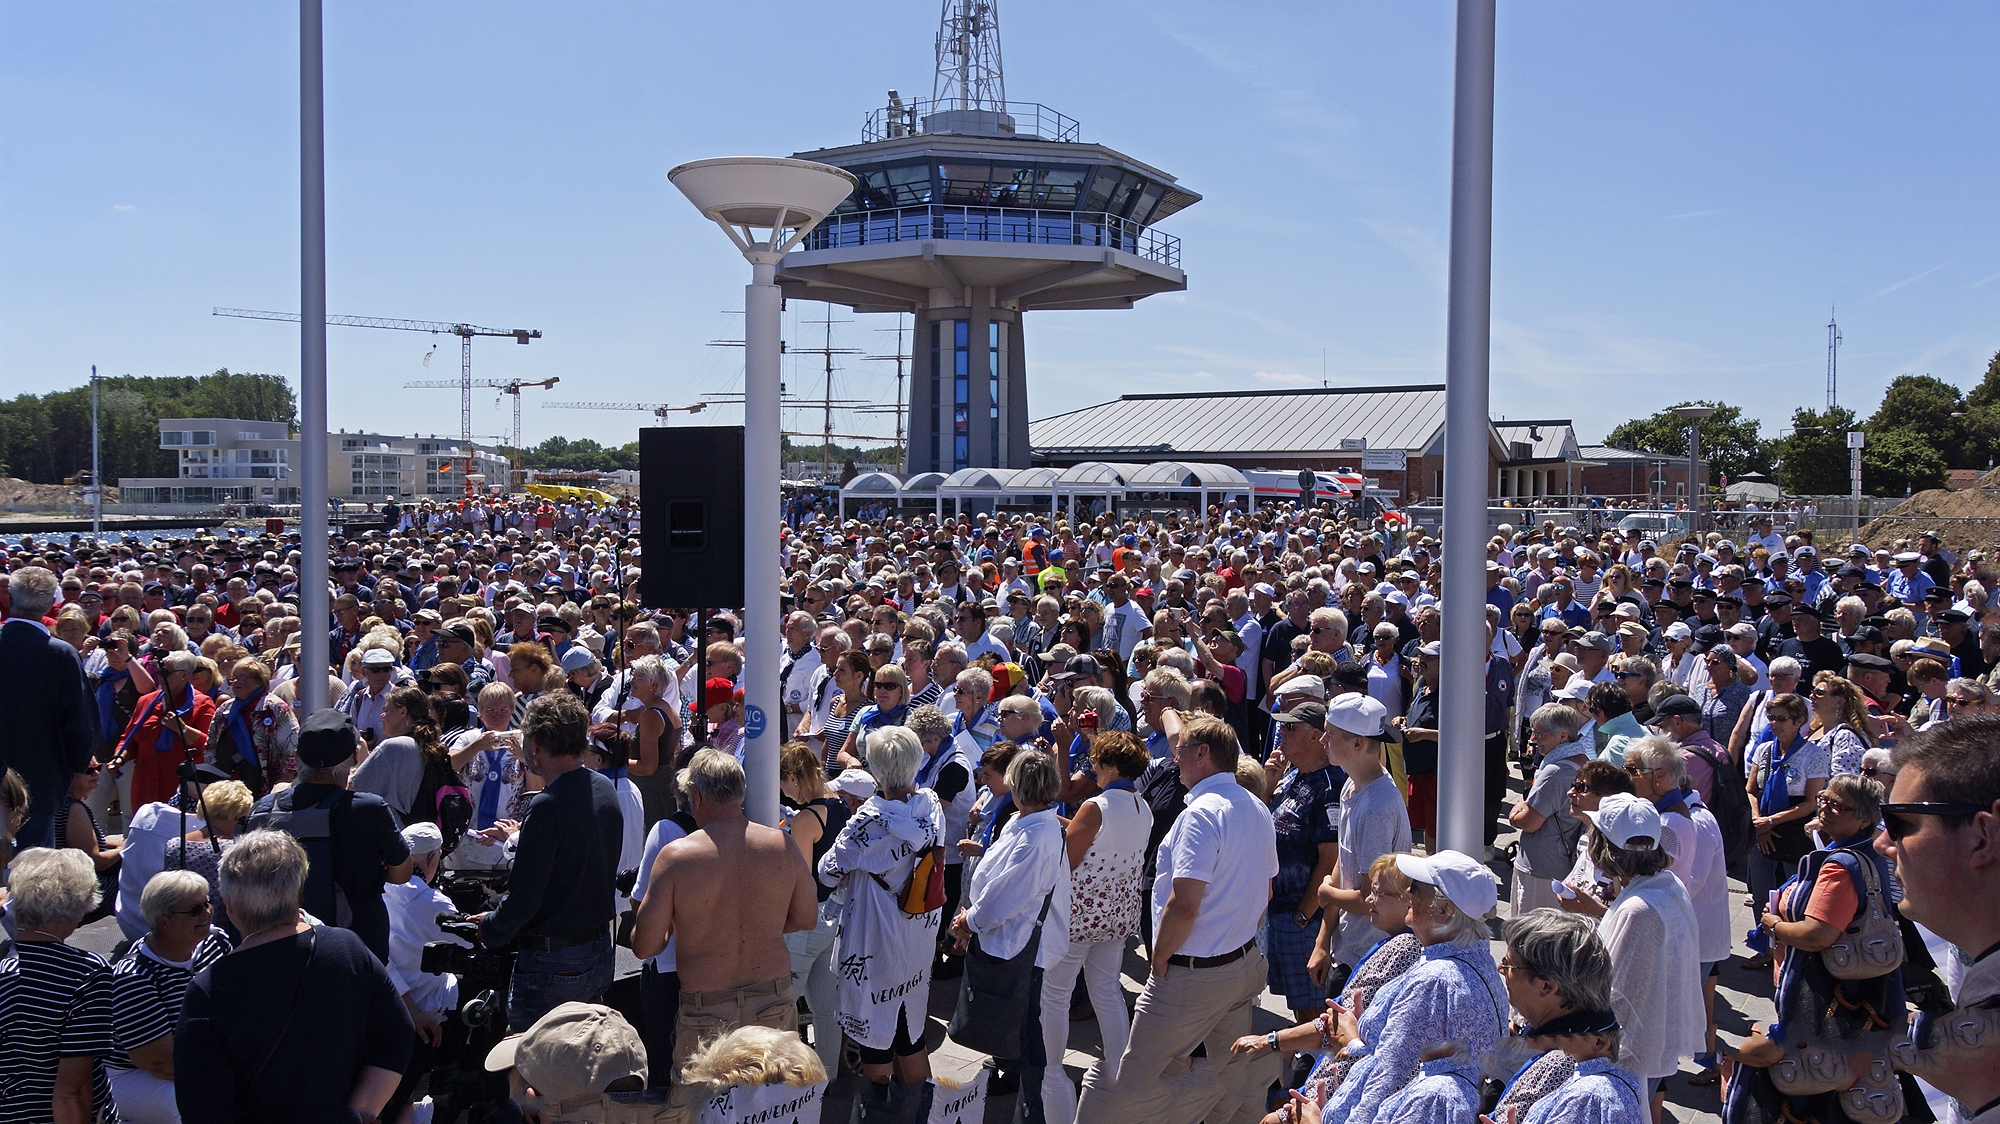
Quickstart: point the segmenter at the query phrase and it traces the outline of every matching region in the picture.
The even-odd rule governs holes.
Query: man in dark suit
[[[52,611],[60,586],[57,576],[46,568],[30,566],[9,575],[7,618],[0,630],[0,731],[0,767],[16,770],[29,790],[31,808],[14,844],[21,847],[54,846],[53,830],[55,814],[76,773],[88,771],[96,738],[96,714],[88,700],[80,656],[70,645],[51,636],[44,620]],[[0,858],[11,858],[12,849],[0,837]]]

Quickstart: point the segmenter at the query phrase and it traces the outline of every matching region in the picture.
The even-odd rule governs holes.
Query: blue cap
[[[496,573],[511,573],[511,566],[507,562],[498,563],[491,567],[491,572]]]
[[[1063,552],[1060,548],[1049,551],[1048,557],[1051,562],[1057,562],[1062,560],[1064,556]]]
[[[1136,534],[1124,534],[1121,539],[1121,544],[1127,546],[1135,546],[1138,540]]]

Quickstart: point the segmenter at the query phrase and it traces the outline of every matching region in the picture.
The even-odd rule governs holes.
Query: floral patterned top
[[[1086,802],[1097,805],[1103,823],[1080,864],[1072,871],[1071,906],[1069,938],[1072,944],[1092,944],[1108,940],[1121,940],[1138,932],[1142,899],[1144,853],[1152,829],[1152,809],[1139,798],[1131,781],[1119,781]]]

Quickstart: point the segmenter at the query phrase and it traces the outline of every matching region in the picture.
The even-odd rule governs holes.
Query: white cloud
[[[1872,294],[1865,300],[1872,300],[1904,288],[1944,268],[1950,263],[1942,263],[1922,272],[1895,283]]]
[[[1300,386],[1316,381],[1312,376],[1298,373],[1286,372],[1254,371],[1251,377],[1256,381],[1268,384],[1277,384],[1295,386]]]
[[[136,210],[135,205],[129,204],[116,204],[110,208],[116,212],[132,212]]]
[[[1663,221],[1679,221],[1727,213],[1725,209],[1709,209],[1664,216]]]

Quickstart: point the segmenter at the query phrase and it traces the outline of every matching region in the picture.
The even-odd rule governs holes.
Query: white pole
[[[1438,838],[1431,849],[1452,849],[1478,857],[1483,847],[1486,627],[1484,585],[1489,428],[1489,379],[1495,0],[1458,0],[1457,15],[1447,341],[1447,400],[1444,519],[1444,579],[1438,783]]]
[[[92,364],[91,381],[92,429],[92,459],[91,482],[92,522],[93,538],[101,535],[102,484],[101,479],[100,422],[100,388],[96,365]]]
[[[301,321],[301,376],[300,380],[301,468],[300,608],[304,623],[300,657],[300,705],[307,714],[328,707],[329,633],[332,626],[328,580],[328,473],[326,379],[325,225],[321,0],[300,0]]]
[[[753,263],[753,282],[745,288],[745,552],[744,689],[746,702],[743,753],[747,785],[746,812],[752,821],[769,826],[779,825],[779,750],[782,740],[775,716],[780,713],[779,669],[783,654],[779,614],[781,570],[775,535],[781,521],[780,480],[781,435],[780,390],[781,291],[776,284],[774,263]]]

